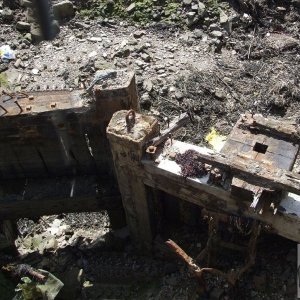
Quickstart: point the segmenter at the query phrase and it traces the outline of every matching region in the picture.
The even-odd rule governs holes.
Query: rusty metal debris
[[[130,131],[133,127],[135,123],[135,119],[136,115],[134,110],[132,109],[130,109],[126,115],[125,117],[127,129],[128,132],[130,132]]]
[[[203,275],[206,273],[210,273],[214,275],[223,277],[226,280],[233,286],[234,286],[244,273],[248,271],[255,263],[256,251],[256,245],[257,239],[260,233],[261,227],[260,223],[256,221],[253,221],[251,228],[252,229],[245,234],[250,235],[247,249],[233,243],[222,241],[218,235],[218,231],[220,220],[228,219],[226,215],[215,213],[209,213],[206,211],[208,214],[207,218],[208,220],[208,238],[206,246],[196,258],[196,259],[191,258],[184,250],[173,241],[171,240],[166,241],[166,243],[171,250],[182,260],[186,263],[191,273],[196,279],[199,285],[199,292],[203,292],[206,291],[206,283]],[[219,248],[228,248],[232,250],[238,250],[246,252],[245,264],[237,269],[232,269],[227,272],[224,272],[218,269],[209,267],[199,267],[201,266],[197,263],[203,261],[206,257],[207,265],[211,266],[213,258],[213,254]],[[234,220],[237,222],[237,216]],[[241,226],[240,222],[238,226]]]
[[[192,122],[193,118],[192,118],[191,114],[186,113],[177,118],[170,124],[168,120],[168,128],[162,132],[161,133],[160,135],[149,142],[150,146],[147,148],[146,152],[148,152],[152,150],[148,148],[153,146],[156,147],[158,146],[167,140],[170,139],[171,145],[172,143],[172,133],[176,132],[176,131],[184,126],[190,121]]]
[[[191,273],[196,279],[199,285],[199,290],[197,291],[201,294],[205,292],[207,288],[206,283],[204,277],[204,273],[210,273],[215,275],[220,276],[226,279],[230,282],[229,277],[227,274],[217,269],[213,268],[202,268],[178,245],[172,240],[167,240],[166,244],[170,249],[173,252],[182,260],[186,263]]]

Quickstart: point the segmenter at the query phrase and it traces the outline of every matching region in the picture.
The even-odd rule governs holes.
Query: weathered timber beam
[[[294,142],[299,143],[300,141],[300,130],[299,126],[295,123],[285,122],[277,120],[264,118],[263,116],[259,115],[244,114],[238,127],[250,129],[257,129],[262,132],[269,134],[275,135],[285,140]]]
[[[250,203],[242,199],[238,199],[231,196],[230,192],[216,186],[207,184],[208,178],[206,177],[200,179],[184,178],[180,173],[180,167],[174,161],[170,161],[166,159],[162,159],[162,161],[158,164],[150,160],[142,160],[143,169],[133,171],[143,179],[144,184],[153,188],[160,190],[180,199],[190,202],[213,211],[245,216],[250,218],[259,220],[268,225],[272,232],[280,235],[284,237],[295,241],[300,242],[300,209],[297,211],[297,195],[290,194],[283,199],[280,205],[284,205],[283,209],[275,215],[270,211],[265,211],[263,215],[256,214],[250,207]],[[209,152],[207,148],[202,148],[176,141],[174,141],[173,146],[183,151],[192,148],[199,152]]]
[[[216,154],[203,154],[199,153],[195,159],[197,159],[227,172],[250,183],[266,188],[277,190],[283,190],[288,192],[292,192],[296,194],[300,194],[300,175],[296,173],[286,170],[280,169],[262,162],[257,161],[243,156],[237,156],[233,159],[222,154],[214,153]]]
[[[67,177],[52,179],[46,179],[12,180],[2,181],[0,187],[0,219],[14,219],[22,217],[31,217],[72,212],[85,212],[98,211],[103,209],[108,210],[115,210],[122,209],[122,204],[120,195],[115,193],[109,193],[102,195],[97,191],[101,189],[94,176],[90,177],[75,177],[67,178]]]

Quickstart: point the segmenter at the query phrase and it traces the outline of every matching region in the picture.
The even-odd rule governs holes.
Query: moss
[[[5,88],[9,87],[9,83],[7,77],[5,73],[0,73],[0,87]]]

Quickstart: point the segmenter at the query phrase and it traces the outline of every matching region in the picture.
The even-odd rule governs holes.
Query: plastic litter
[[[211,145],[214,150],[218,152],[221,150],[224,145],[226,141],[227,137],[219,134],[215,129],[216,128],[211,128],[211,131],[206,135],[205,140],[210,145]]]
[[[4,45],[0,47],[0,56],[2,61],[13,60],[15,59],[15,52],[11,49],[9,45]]]

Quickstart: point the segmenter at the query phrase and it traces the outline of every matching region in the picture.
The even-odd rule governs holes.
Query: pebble
[[[40,71],[37,69],[35,68],[31,70],[32,74],[37,75],[38,75]]]
[[[145,32],[140,30],[136,31],[133,33],[134,38],[141,38],[144,34],[145,36]]]
[[[97,51],[93,51],[89,53],[88,56],[89,58],[93,58],[93,57],[97,56]]]
[[[128,13],[132,13],[135,9],[136,8],[136,4],[134,3],[130,4],[126,9],[126,10]]]
[[[142,52],[141,57],[145,62],[150,62],[151,58],[149,54],[145,53],[143,53]]]
[[[213,37],[220,38],[223,36],[223,33],[220,31],[215,30],[211,32],[211,34]]]
[[[90,41],[93,42],[101,42],[102,40],[102,38],[100,37],[92,37],[87,39]]]
[[[19,68],[22,62],[21,59],[17,59],[14,65],[15,68]]]

